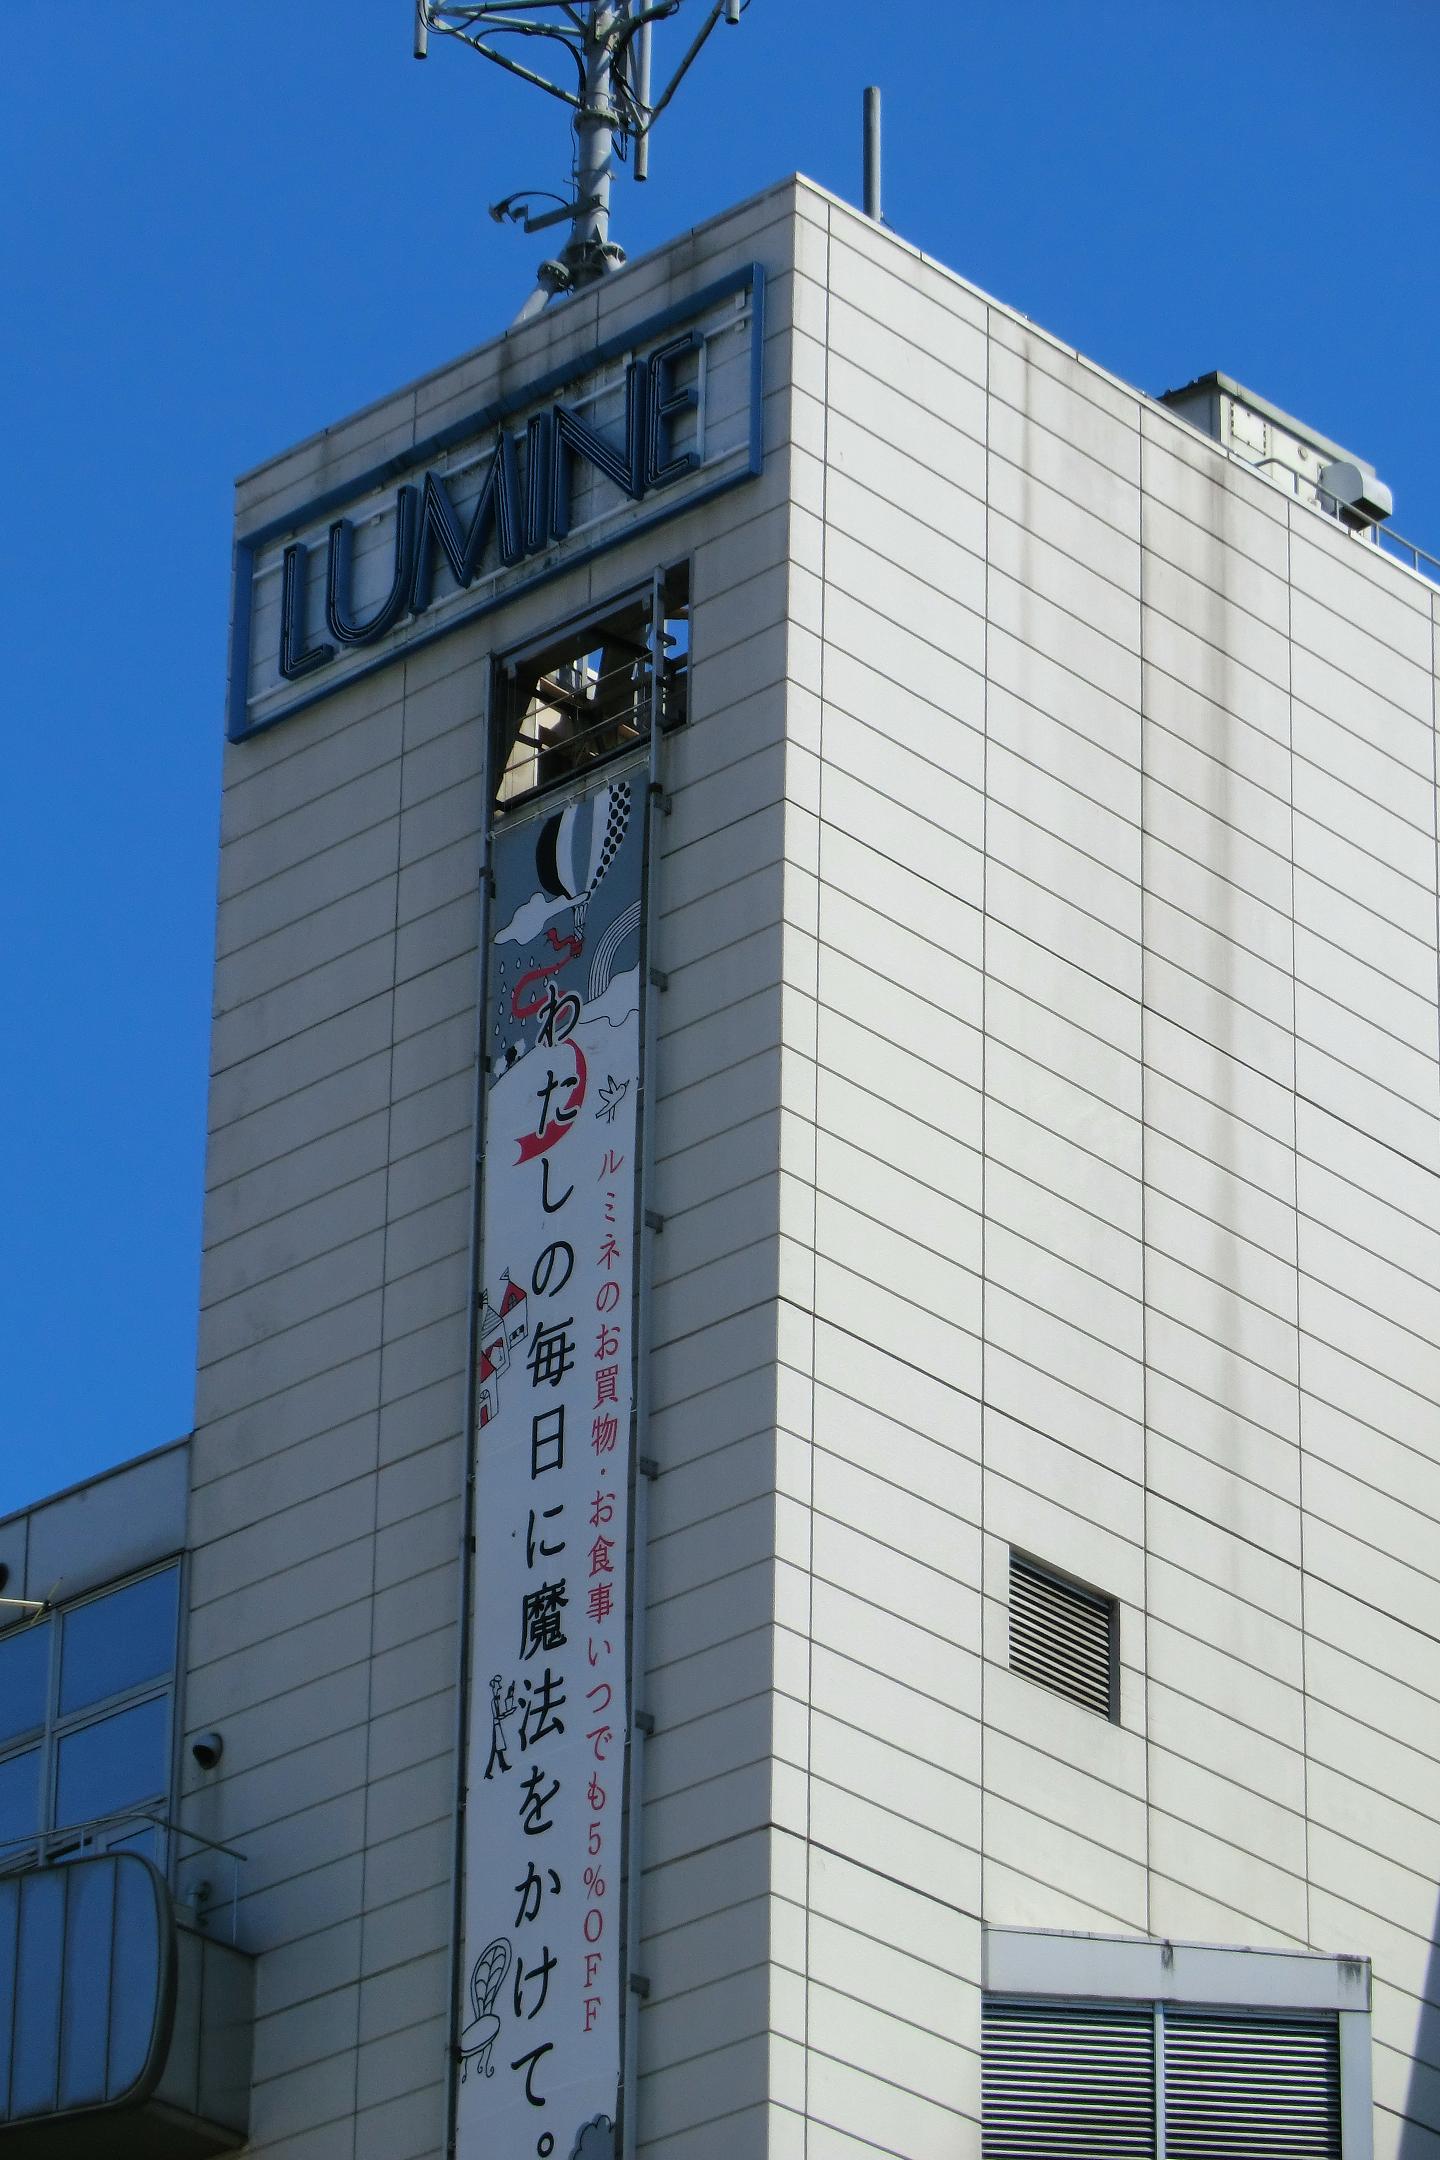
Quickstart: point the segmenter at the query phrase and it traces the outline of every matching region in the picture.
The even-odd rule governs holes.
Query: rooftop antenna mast
[[[569,223],[569,238],[559,254],[540,265],[537,291],[523,313],[529,316],[551,299],[598,281],[625,260],[623,250],[611,239],[611,194],[617,160],[632,156],[635,179],[648,179],[650,134],[719,22],[738,24],[749,0],[668,0],[485,0],[485,4],[450,4],[450,0],[415,0],[415,56],[426,58],[431,34],[450,36],[569,107],[574,141],[572,188],[569,198],[521,189],[492,206],[491,217],[520,224],[529,233]],[[663,89],[656,93],[652,82],[654,26],[684,13],[697,23],[690,44]],[[537,211],[537,201],[554,205]]]

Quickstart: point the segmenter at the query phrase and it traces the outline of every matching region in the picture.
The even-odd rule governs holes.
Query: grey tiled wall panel
[[[1377,1959],[1377,2151],[1440,2138],[1440,2092],[1417,2016],[1430,1979],[1437,1882],[1433,1690],[1422,1647],[1440,1624],[1432,1556],[1440,1351],[1433,593],[1163,414],[835,204],[807,318],[825,352],[819,715],[804,724],[817,771],[790,818],[794,925],[813,939],[814,1041],[788,1036],[781,1225],[813,1247],[815,1294],[786,1329],[795,1438],[808,1446],[801,1641],[776,1678],[802,1705],[795,1834],[805,1840],[805,2123],[817,2149],[977,2152],[975,1930],[984,1921],[1362,1950]],[[1043,1694],[1007,1671],[1008,1549],[1013,1543],[1102,1586],[1120,1601],[1121,1709],[1115,1726]],[[874,1924],[849,1982],[818,1916],[817,1872],[844,1854],[852,1886],[900,1874],[923,1924],[908,1942]],[[932,2059],[913,2023],[947,1985]]]
[[[771,269],[764,480],[673,528],[664,549],[693,557],[692,724],[666,749],[656,1207],[649,1686],[639,2140],[647,2156],[977,2155],[981,1922],[1301,1945],[1376,1959],[1376,2154],[1440,2147],[1436,1956],[1440,1437],[1440,1157],[1434,593],[1053,340],[804,183],[776,191],[519,335],[533,364],[754,255]],[[243,1925],[260,1958],[257,2150],[301,2160],[438,2154],[441,2134],[480,801],[485,629],[459,635],[228,755],[192,1536],[190,1724],[224,1724],[228,1750],[193,1819],[252,1852]],[[1112,1725],[1009,1672],[1008,1551],[1014,1544],[1104,1588],[1119,1602],[1121,1691]],[[319,464],[354,471],[484,397],[498,362],[482,351],[243,482],[242,525],[305,499]],[[517,604],[502,635],[531,634],[653,562],[646,546]]]
[[[442,2139],[464,1361],[487,628],[460,634],[227,754],[199,1382],[193,1480],[189,1723],[226,1727],[224,1766],[187,1800],[195,1825],[248,1851],[242,1931],[261,1966],[254,2150],[306,2160],[435,2154]],[[662,872],[664,966],[657,1201],[670,1219],[657,1270],[654,1446],[668,1470],[656,1496],[652,1638],[657,1703],[671,1706],[655,1748],[648,1804],[657,1929],[685,1932],[684,1976],[658,1996],[645,2085],[679,2139],[735,2106],[766,2119],[764,1861],[770,1800],[778,1450],[774,1406],[779,1197],[789,562],[790,192],[780,190],[697,238],[690,269],[639,264],[628,279],[521,334],[534,370],[616,328],[758,255],[771,270],[765,481],[665,536],[666,555],[694,550],[692,729],[672,750]],[[494,356],[482,354],[393,399],[241,484],[242,530],[370,463],[493,394]],[[513,641],[653,566],[645,543],[512,609],[493,634]],[[717,1841],[757,1856],[751,1926],[706,1922],[701,1890]]]

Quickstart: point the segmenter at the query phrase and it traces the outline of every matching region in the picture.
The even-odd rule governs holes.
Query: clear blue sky
[[[514,187],[564,185],[564,115],[449,43],[412,63],[409,0],[45,8],[8,0],[0,30],[0,373],[8,489],[0,580],[5,771],[0,790],[4,1149],[0,1512],[186,1431],[191,1420],[232,478],[268,454],[502,330],[530,285],[538,243],[492,225],[485,205]],[[1394,488],[1397,528],[1440,553],[1440,438],[1437,413],[1440,9],[1430,0],[1240,0],[1035,0],[986,8],[926,0],[754,0],[741,31],[722,32],[673,115],[648,191],[621,182],[617,234],[634,254],[795,168],[852,197],[858,190],[860,89],[873,79],[886,91],[888,219],[900,233],[1132,382],[1156,392],[1218,365],[1372,460]]]

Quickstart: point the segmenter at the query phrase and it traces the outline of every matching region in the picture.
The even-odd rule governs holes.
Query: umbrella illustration
[[[510,1963],[511,1953],[509,1943],[502,1937],[489,1943],[477,1959],[471,1973],[469,1985],[473,2015],[471,2021],[462,2031],[459,2044],[462,2061],[462,2083],[473,2063],[478,2075],[492,2076],[495,2068],[490,2060],[491,2049],[500,2029],[500,2019],[494,2012],[494,2005]]]

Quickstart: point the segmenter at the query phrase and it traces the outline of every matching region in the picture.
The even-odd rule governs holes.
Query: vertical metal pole
[[[863,203],[865,215],[878,223],[882,221],[882,143],[881,90],[876,86],[869,86],[864,90],[863,107]]]
[[[659,1225],[652,1208],[656,1112],[656,1078],[660,991],[654,981],[659,914],[660,868],[659,826],[662,813],[661,763],[665,637],[663,576],[657,572],[652,584],[649,776],[647,811],[642,1065],[639,1113],[640,1153],[638,1208],[642,1253],[637,1292],[634,1455],[635,1469],[631,1530],[631,1635],[629,1681],[629,1756],[625,1935],[627,1967],[622,2088],[622,2160],[635,2160],[637,2145],[639,2015],[644,1989],[636,1986],[641,1926],[645,1741],[649,1723],[646,1713],[649,1493],[654,1467],[648,1455],[650,1404],[650,1346],[654,1241]]]
[[[463,1503],[458,1555],[459,1573],[455,1667],[455,1782],[451,1838],[451,1917],[448,1983],[449,2002],[445,2153],[454,2154],[458,2132],[458,2040],[464,2021],[462,2006],[466,1843],[465,1830],[469,1761],[472,1608],[480,1308],[483,1274],[484,1149],[493,823],[492,774],[494,681],[483,701],[484,752],[481,765],[485,827],[479,883],[475,1089],[472,1134],[472,1185],[466,1280],[468,1301],[463,1419]]]
[[[423,59],[428,56],[428,20],[425,9],[425,0],[416,0],[413,50],[414,58]]]
[[[591,282],[604,272],[609,241],[614,142],[618,121],[614,96],[614,34],[618,11],[612,0],[589,0],[583,42],[585,81],[582,110],[577,121],[577,201],[580,206],[573,220],[565,258],[577,284]]]
[[[646,20],[636,34],[633,47],[635,58],[635,98],[640,110],[641,126],[636,135],[634,153],[634,177],[638,184],[649,179],[649,146],[648,121],[652,89],[652,41],[653,23]]]

